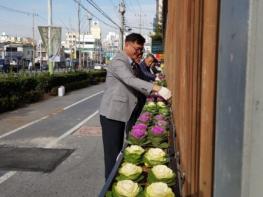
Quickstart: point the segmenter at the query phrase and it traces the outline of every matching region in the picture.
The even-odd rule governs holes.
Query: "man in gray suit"
[[[136,76],[131,65],[136,58],[143,52],[145,40],[140,34],[132,33],[126,37],[124,50],[116,54],[111,63],[107,68],[106,87],[100,106],[100,120],[102,128],[102,134],[104,151],[105,173],[105,178],[107,179],[115,163],[117,157],[123,146],[123,142],[125,129],[125,125],[129,119],[137,103],[137,98],[138,92],[142,93],[147,96],[152,92],[157,92],[166,99],[171,98],[171,93],[168,89],[140,79],[136,77]]]

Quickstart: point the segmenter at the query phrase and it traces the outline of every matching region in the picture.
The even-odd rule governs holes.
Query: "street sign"
[[[61,27],[56,27],[52,26],[50,27],[51,29],[51,42],[50,51],[48,51],[48,55],[51,61],[57,61],[58,58],[56,57],[60,55],[61,39]],[[43,45],[47,50],[48,48],[48,30],[49,26],[38,26],[38,27],[41,37],[43,44]]]

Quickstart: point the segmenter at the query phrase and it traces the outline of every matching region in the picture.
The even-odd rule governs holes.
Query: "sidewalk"
[[[0,185],[0,189],[1,197],[55,197],[93,197],[97,196],[104,184],[104,173],[103,150],[100,125],[99,120],[99,115],[96,115],[82,126],[75,132],[62,140],[52,148],[66,148],[75,149],[75,151],[51,173],[27,172],[18,172]],[[29,121],[31,121],[48,114],[55,113],[68,105],[88,96],[87,94],[87,90],[83,89],[71,93],[65,97],[60,98],[56,97],[50,99],[42,102],[33,104],[25,108],[8,113],[0,115],[0,130],[4,129],[6,131],[22,125]],[[93,94],[99,90],[103,85],[89,87],[89,94]],[[11,121],[22,120],[14,125],[6,120],[13,120]],[[7,124],[3,125],[4,121]]]
[[[62,111],[64,107],[65,107],[84,98],[97,92],[99,88],[103,90],[104,84],[100,84],[98,85],[97,85],[82,89],[71,92],[67,94],[63,97],[52,97],[48,99],[31,104],[13,111],[8,112],[0,114],[0,135],[4,133],[17,128],[30,122],[38,119],[47,115],[54,115]],[[88,95],[87,92],[87,88],[88,90]]]

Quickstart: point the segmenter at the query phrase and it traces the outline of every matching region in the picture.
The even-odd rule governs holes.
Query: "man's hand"
[[[154,84],[152,90],[154,92],[159,92],[161,88],[162,87],[156,84]]]

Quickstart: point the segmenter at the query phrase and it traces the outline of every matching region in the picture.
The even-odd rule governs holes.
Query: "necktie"
[[[137,63],[133,62],[132,61],[131,66],[134,74],[137,78],[139,76],[139,72]]]

